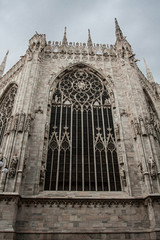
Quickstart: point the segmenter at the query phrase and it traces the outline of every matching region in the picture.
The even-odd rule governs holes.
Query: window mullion
[[[110,183],[109,169],[109,165],[108,167],[109,163],[107,151],[108,153],[108,147],[106,144],[105,148],[106,162],[107,171],[108,185],[108,190],[110,191],[111,190]],[[106,108],[108,122],[108,126],[110,129],[110,125],[108,113],[108,108]],[[108,137],[107,135],[106,137]]]
[[[51,188],[52,179],[53,169],[53,162],[54,150],[52,150],[52,154],[51,165],[51,170],[50,177],[49,190],[53,190]]]
[[[112,161],[113,169],[113,173],[114,179],[115,191],[117,189],[115,175],[115,169],[113,155],[113,151],[111,151]]]
[[[109,168],[108,163],[109,165],[108,161],[107,150],[107,146],[105,146],[105,151],[106,165],[107,173],[108,187],[109,192],[110,190],[110,181],[109,172]]]
[[[110,128],[110,122],[108,109],[107,107],[106,111],[107,109],[107,114],[108,124],[108,128]]]
[[[102,161],[101,150],[100,152],[100,163],[101,175],[102,189],[102,191],[104,191],[104,187],[103,178],[103,172],[102,165]]]
[[[72,177],[72,144],[73,146],[72,139],[72,133],[73,135],[72,130],[73,124],[72,126],[73,120],[73,104],[71,107],[71,113],[70,111],[71,116],[70,120],[71,118],[70,129],[70,144],[71,142],[70,147],[70,163],[69,178],[69,191],[71,191],[71,189],[72,183],[71,185]]]
[[[58,152],[57,167],[56,183],[56,192],[58,190],[58,186],[59,172],[59,167],[60,157],[60,153],[61,147],[60,149],[61,141],[61,135],[62,121],[62,115],[63,105],[61,105],[60,117],[59,132],[59,143]]]
[[[106,166],[106,171],[107,169],[106,173],[107,172],[108,186],[109,188],[109,173],[108,168],[107,153],[107,146],[106,145],[107,139],[105,127],[104,116],[103,108],[101,104],[101,110],[102,118],[103,130],[104,142],[105,148],[105,152]],[[103,183],[103,190],[104,188],[104,181]],[[103,173],[103,169],[102,167],[102,171]],[[107,112],[108,114],[108,111]]]
[[[76,110],[76,191],[79,189],[77,189],[78,175],[78,165],[77,167],[78,161],[78,110]]]
[[[94,163],[95,177],[95,188],[97,192],[97,176],[96,161],[95,146],[95,139],[94,124],[94,120],[93,109],[93,105],[91,109],[92,109],[92,123],[93,129],[92,127],[93,135],[93,141],[92,139],[93,143],[94,159]]]
[[[86,113],[87,119],[86,117],[87,121],[87,136],[88,150],[88,170],[89,184],[89,192],[91,189],[91,185],[90,170],[90,160],[91,162],[90,155],[90,146],[89,135],[89,131],[88,116],[88,111],[86,111]]]
[[[64,150],[64,160],[63,173],[63,192],[65,188],[65,171],[66,157],[66,150]]]
[[[84,137],[83,132],[84,134],[83,118],[83,105],[81,105],[81,128],[82,132],[81,130],[82,136],[82,140],[81,138],[82,144],[82,191],[84,191]]]

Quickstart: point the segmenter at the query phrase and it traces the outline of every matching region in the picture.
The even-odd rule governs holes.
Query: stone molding
[[[19,194],[7,193],[9,194],[0,194],[0,202],[4,201],[7,205],[8,204],[12,202],[14,203],[18,203],[18,202],[20,198]]]
[[[141,198],[140,197],[134,198],[133,197],[127,198],[81,198],[77,197],[73,198],[60,198],[52,197],[54,198],[48,197],[40,197],[36,196],[28,197],[21,196],[17,194],[11,194],[8,193],[4,194],[0,194],[0,199],[1,203],[3,201],[7,204],[11,203],[12,202],[18,203],[19,208],[23,205],[24,205],[28,207],[33,204],[35,208],[39,205],[43,206],[48,205],[51,207],[54,205],[58,207],[61,206],[68,207],[66,206],[71,205],[73,207],[77,206],[80,207],[85,206],[89,207],[91,206],[98,207],[96,206],[102,207],[106,207],[104,206],[110,207],[114,206],[118,207],[120,205],[123,207],[127,206],[126,205],[138,207],[141,205],[146,206],[149,204],[153,204],[155,202],[159,204],[160,204],[160,195],[148,195],[147,197]]]

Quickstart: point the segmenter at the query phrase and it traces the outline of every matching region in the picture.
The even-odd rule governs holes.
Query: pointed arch
[[[55,88],[52,97],[52,104],[50,122],[49,143],[48,147],[47,168],[45,183],[45,190],[50,190],[89,191],[120,191],[121,187],[115,139],[112,113],[113,91],[111,95],[106,86],[106,79],[98,72],[85,64],[79,63],[68,68],[58,75]],[[111,142],[114,148],[110,150]],[[109,150],[111,154],[107,154]]]
[[[50,75],[52,75],[52,76],[49,81],[50,83],[50,91],[52,90],[55,85],[63,76],[64,75],[69,72],[73,70],[73,69],[80,68],[88,68],[88,70],[94,73],[98,76],[103,80],[105,81],[108,86],[108,90],[113,90],[113,81],[111,76],[109,75],[106,76],[100,71],[89,64],[82,62],[78,62],[80,63],[76,63],[70,64],[64,68],[57,74],[54,73]]]
[[[0,144],[1,146],[2,142],[5,131],[7,124],[8,121],[11,116],[14,102],[16,93],[17,91],[18,86],[16,84],[12,83],[6,88],[0,99],[0,131]]]
[[[151,118],[153,117],[154,114],[158,119],[158,114],[154,104],[151,97],[148,92],[144,87],[143,90],[147,106],[149,114],[150,114]]]

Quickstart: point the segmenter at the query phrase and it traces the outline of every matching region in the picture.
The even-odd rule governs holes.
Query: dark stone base
[[[103,234],[100,233],[96,234],[88,233],[82,234],[78,233],[74,234],[51,234],[38,234],[40,233],[34,234],[17,234],[17,236],[15,240],[160,240],[160,233],[120,233],[116,232],[118,233],[111,233]]]

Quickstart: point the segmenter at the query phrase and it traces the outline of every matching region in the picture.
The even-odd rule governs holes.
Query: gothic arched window
[[[0,145],[1,145],[4,134],[8,120],[10,117],[12,113],[12,110],[14,102],[15,96],[17,91],[17,87],[16,85],[12,85],[6,93],[5,93],[0,102]]]
[[[144,89],[143,89],[146,102],[146,104],[148,111],[148,118],[146,115],[146,125],[150,125],[149,130],[148,128],[148,133],[154,135],[155,138],[158,139],[160,145],[160,127],[158,114],[155,107],[153,102],[147,91]],[[159,145],[158,148],[159,150]]]
[[[62,191],[66,190],[73,191],[120,191],[121,187],[116,147],[111,106],[108,92],[100,77],[91,70],[82,67],[73,69],[69,72],[65,73],[57,85],[53,96],[51,114],[49,140],[47,162],[47,168],[45,182],[45,190],[51,190]]]
[[[143,89],[146,102],[149,114],[151,118],[155,115],[156,117],[157,115],[157,114],[153,103],[149,95],[145,89]]]

